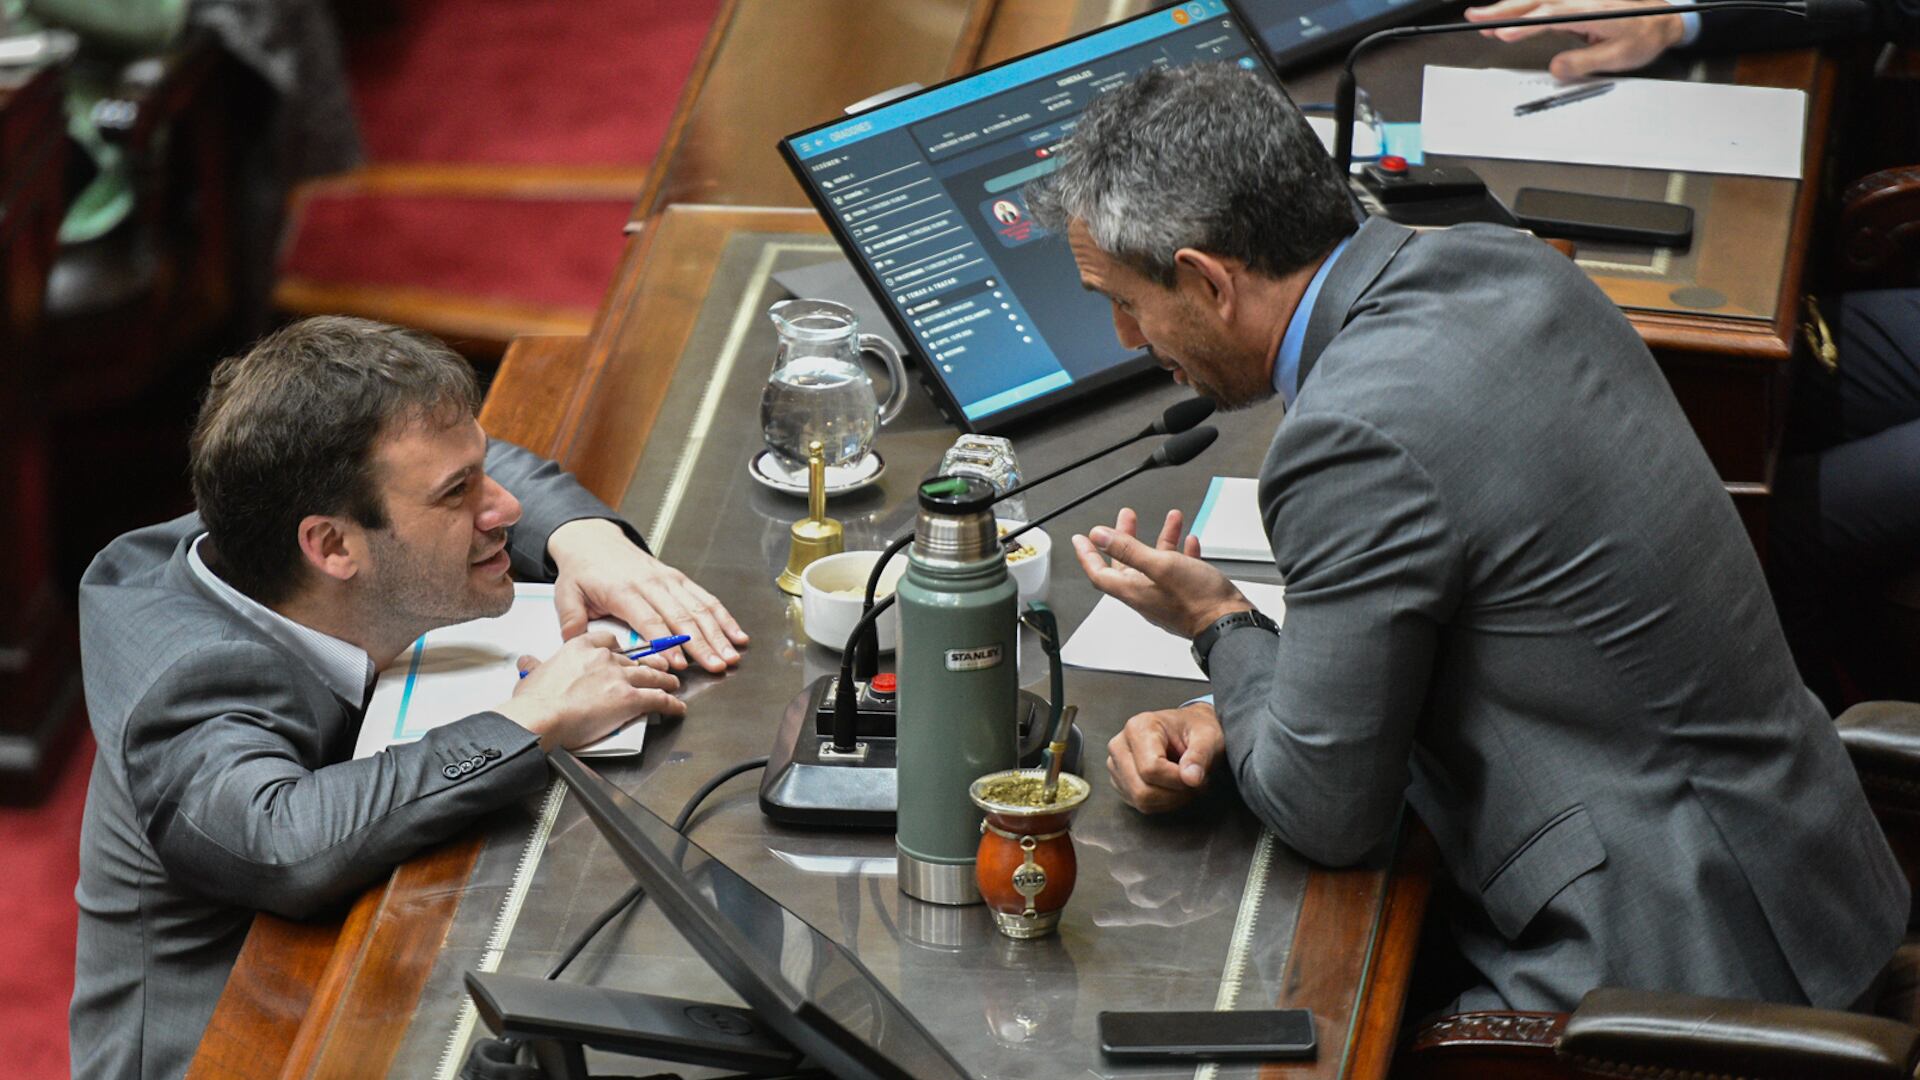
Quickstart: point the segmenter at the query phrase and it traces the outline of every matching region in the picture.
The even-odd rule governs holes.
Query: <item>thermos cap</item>
[[[1000,556],[992,507],[997,493],[990,482],[980,478],[964,476],[939,476],[923,482],[919,488],[919,512],[911,556],[922,565],[935,564],[959,565],[977,563]]]
[[[918,501],[921,509],[930,513],[957,516],[966,515],[988,511],[995,499],[997,493],[991,483],[980,477],[949,475],[935,477],[923,482],[919,487]]]

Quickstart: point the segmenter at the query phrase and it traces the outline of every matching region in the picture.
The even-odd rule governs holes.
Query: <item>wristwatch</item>
[[[1216,644],[1227,632],[1244,627],[1257,627],[1276,636],[1280,628],[1275,621],[1256,610],[1246,610],[1231,613],[1222,617],[1203,630],[1192,640],[1191,653],[1193,659],[1204,675],[1210,678],[1209,655]]]

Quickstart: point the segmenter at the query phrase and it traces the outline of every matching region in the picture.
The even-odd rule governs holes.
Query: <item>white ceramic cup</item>
[[[1009,572],[1015,581],[1018,592],[1018,603],[1023,606],[1032,601],[1046,601],[1050,590],[1051,538],[1043,528],[1036,528],[1024,533],[1015,540],[1016,548],[1007,551]],[[1021,526],[1023,522],[1001,520],[998,524],[1002,536]]]
[[[801,593],[803,628],[809,640],[836,651],[843,650],[862,612],[866,582],[881,551],[848,551],[818,559],[803,570]],[[883,651],[894,650],[898,636],[898,605],[881,614],[877,624],[879,649]],[[876,599],[890,595],[906,569],[907,559],[904,552],[890,561],[881,579]]]

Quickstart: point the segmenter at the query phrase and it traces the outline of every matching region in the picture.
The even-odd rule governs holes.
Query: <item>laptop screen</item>
[[[768,1026],[830,1075],[848,1080],[964,1080],[968,1073],[856,958],[663,821],[569,753],[556,752],[552,763],[588,815],[648,894],[693,947]]]
[[[1073,131],[1077,116],[1101,93],[1152,67],[1228,61],[1273,77],[1224,0],[1188,0],[782,139],[781,152],[920,362],[925,384],[948,419],[967,430],[1000,430],[1043,409],[1153,366],[1146,353],[1123,350],[1115,336],[1108,302],[1083,289],[1064,237],[1039,228],[1029,217],[1022,185],[1051,171],[1055,146]]]
[[[1446,7],[1450,0],[1232,0],[1232,5],[1255,34],[1275,68],[1285,73],[1309,62],[1338,53],[1367,34],[1380,29],[1413,21]]]

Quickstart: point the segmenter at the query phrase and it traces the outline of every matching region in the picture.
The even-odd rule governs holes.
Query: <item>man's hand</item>
[[[1254,608],[1225,575],[1201,560],[1197,537],[1181,537],[1182,515],[1178,510],[1168,512],[1155,547],[1149,547],[1136,538],[1137,516],[1130,507],[1119,512],[1114,528],[1097,527],[1088,535],[1073,535],[1072,542],[1082,568],[1093,585],[1102,592],[1115,597],[1159,627],[1191,639],[1223,615]]]
[[[1224,750],[1223,732],[1211,705],[1196,703],[1175,709],[1142,713],[1133,716],[1109,743],[1107,765],[1113,785],[1129,804],[1146,813],[1166,812],[1184,806],[1206,788],[1211,769]]]
[[[684,653],[692,656],[709,672],[720,673],[739,661],[738,648],[748,644],[749,638],[724,606],[680,571],[665,564],[634,545],[617,525],[605,519],[583,519],[565,523],[550,536],[548,550],[558,571],[555,586],[555,603],[564,640],[583,634],[591,618],[611,615],[650,639],[685,634],[692,640],[668,655],[671,666],[676,670],[688,666]]]
[[[1560,52],[1551,60],[1550,71],[1557,79],[1572,80],[1598,73],[1634,70],[1649,64],[1667,49],[1679,43],[1685,28],[1678,10],[1662,0],[1503,0],[1486,6],[1466,8],[1465,17],[1474,22],[1567,15],[1638,8],[1667,9],[1670,13],[1643,17],[1554,27],[1523,27],[1481,31],[1483,35],[1511,43],[1551,30],[1579,35],[1588,45]]]
[[[679,688],[679,680],[659,665],[630,660],[613,649],[617,640],[611,632],[597,631],[569,640],[544,663],[523,655],[517,665],[524,674],[510,700],[496,710],[540,737],[542,749],[575,748],[595,742],[638,717],[654,712],[673,717],[685,716],[687,706],[671,692]]]

